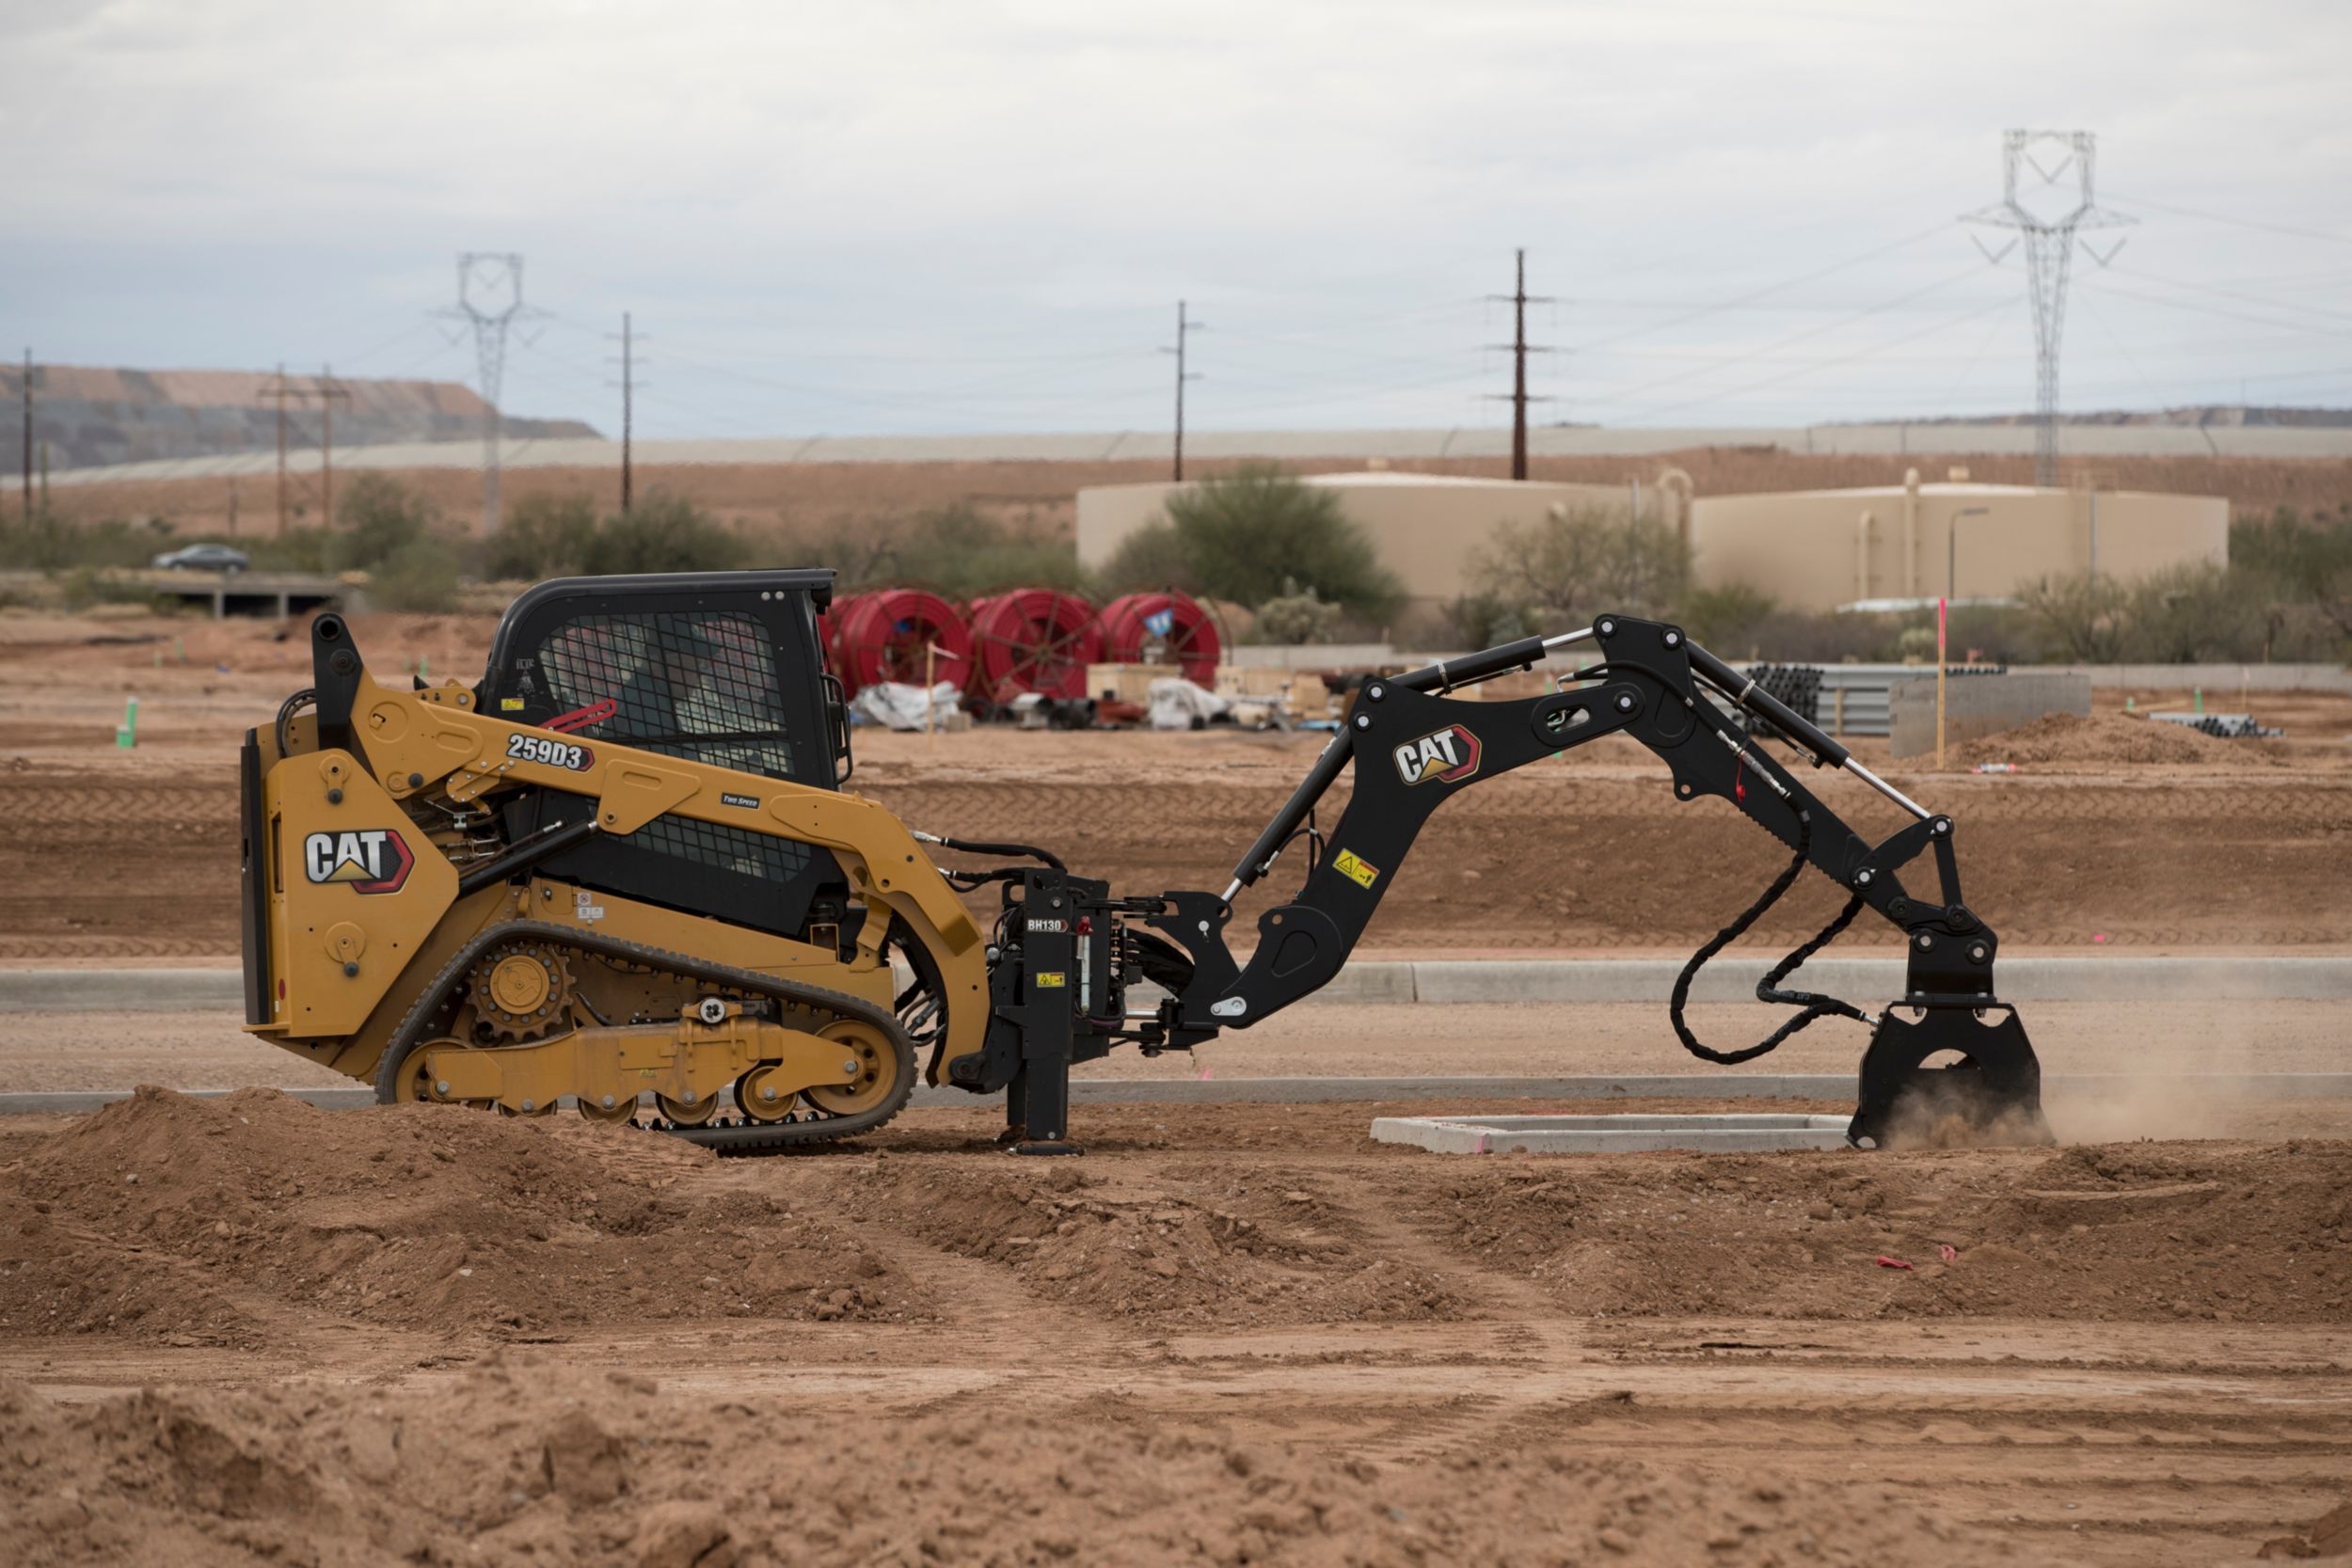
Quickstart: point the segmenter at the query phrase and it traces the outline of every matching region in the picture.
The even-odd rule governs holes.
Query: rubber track
[[[380,1057],[375,1085],[378,1102],[398,1103],[399,1067],[421,1039],[427,1026],[479,959],[492,947],[515,940],[548,942],[588,954],[670,971],[711,985],[746,991],[865,1022],[881,1030],[891,1043],[899,1068],[897,1092],[882,1104],[858,1114],[781,1124],[746,1123],[734,1127],[668,1127],[664,1130],[693,1144],[728,1153],[760,1153],[829,1143],[875,1130],[892,1120],[911,1096],[915,1075],[913,1044],[893,1014],[884,1007],[841,991],[777,977],[549,923],[515,920],[490,928],[462,948],[412,1005]]]

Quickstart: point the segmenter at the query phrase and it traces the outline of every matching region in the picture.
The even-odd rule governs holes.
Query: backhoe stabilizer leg
[[[1857,1109],[1848,1130],[1849,1141],[1862,1148],[1925,1148],[1990,1145],[2044,1145],[2056,1142],[2042,1115],[2040,1063],[2013,1007],[2005,1005],[1917,1006],[1915,1022],[1896,1016],[1897,1003],[1882,1014],[1861,1064]],[[1955,1059],[1930,1066],[1940,1055]]]

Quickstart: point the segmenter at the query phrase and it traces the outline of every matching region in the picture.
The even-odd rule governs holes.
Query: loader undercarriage
[[[642,1117],[705,1146],[735,1151],[767,1150],[832,1141],[882,1126],[904,1104],[916,1076],[913,1042],[888,1008],[845,993],[547,923],[514,920],[485,932],[447,964],[390,1037],[374,1078],[379,1099],[452,1101],[526,1115],[551,1115],[567,1097],[591,1120],[623,1122]],[[469,1026],[501,979],[536,992],[541,983],[516,976],[525,965],[547,976],[555,965],[596,978],[570,997],[565,1018],[533,1039],[486,1041]],[[626,1006],[629,1022],[605,1022]],[[610,1015],[590,1000],[600,991]]]

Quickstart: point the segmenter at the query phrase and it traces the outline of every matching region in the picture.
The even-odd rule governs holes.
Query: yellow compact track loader
[[[725,1151],[763,1152],[854,1136],[895,1117],[917,1081],[1007,1098],[1006,1143],[1021,1153],[1066,1153],[1069,1066],[1131,1043],[1156,1054],[1247,1027],[1321,987],[1340,970],[1429,814],[1460,789],[1607,734],[1626,733],[1667,761],[1677,798],[1727,800],[1794,853],[1767,894],[1692,958],[1672,998],[1675,1030],[1692,1053],[1717,1063],[1750,1060],[1822,1015],[1871,1022],[1850,1137],[1875,1145],[1912,1097],[1997,1132],[2041,1134],[2038,1064],[2021,1024],[1993,990],[1994,933],[1961,900],[1950,823],[1874,777],[1832,738],[1668,626],[1620,616],[1364,684],[1339,733],[1224,889],[1120,896],[1041,848],[912,832],[885,808],[843,788],[852,763],[842,689],[824,669],[817,621],[833,593],[830,570],[772,571],[550,580],[518,596],[502,619],[481,683],[378,682],[336,613],[312,621],[313,679],[242,747],[245,975],[248,1030],[375,1086],[379,1100],[451,1102],[534,1117],[568,1102],[592,1120],[647,1123]],[[1763,913],[1809,864],[1851,892],[1840,917],[1765,976],[1758,998],[1799,1009],[1760,1045],[1724,1053],[1699,1044],[1681,1016],[1692,974]],[[1780,984],[1867,907],[1905,932],[1907,994],[1878,1015]],[[1758,743],[1769,733],[1814,764],[1849,770],[1909,813],[1912,824],[1876,846],[1857,836]],[[1295,897],[1263,912],[1246,964],[1226,946],[1232,898],[1304,838],[1306,877]],[[1586,643],[1597,657],[1542,697],[1466,702],[1448,692]],[[1353,763],[1354,794],[1327,832],[1315,822],[1317,801]],[[1934,862],[1934,895],[1907,891],[1899,873],[1924,853]],[[993,886],[1000,901],[985,934],[962,896]],[[933,854],[1023,863],[943,869]]]

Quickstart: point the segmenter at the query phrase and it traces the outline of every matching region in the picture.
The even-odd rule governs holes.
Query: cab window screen
[[[612,700],[616,709],[609,719],[582,727],[580,733],[645,750],[780,779],[791,779],[794,742],[778,692],[773,653],[765,626],[746,613],[657,612],[586,614],[563,622],[542,643],[538,661],[559,712]]]

